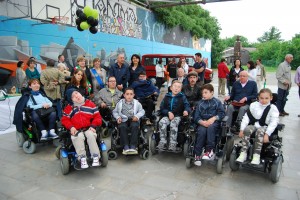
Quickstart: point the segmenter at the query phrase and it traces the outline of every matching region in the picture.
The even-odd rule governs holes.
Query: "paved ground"
[[[281,118],[281,122],[286,124],[286,128],[282,134],[283,138],[284,163],[281,177],[278,183],[274,184],[269,180],[268,175],[251,171],[246,169],[242,169],[232,173],[227,162],[221,175],[216,173],[215,166],[211,163],[207,163],[199,167],[194,167],[186,170],[184,156],[170,153],[163,153],[153,156],[148,160],[142,160],[138,157],[121,157],[114,161],[109,161],[107,168],[95,168],[82,171],[72,171],[66,176],[61,174],[59,161],[54,155],[55,147],[50,145],[38,146],[36,154],[27,155],[17,145],[15,139],[15,133],[0,135],[0,199],[45,200],[70,200],[123,199],[158,199],[163,200],[182,199],[186,200],[193,199],[229,199],[284,199],[293,200],[300,199],[300,160],[299,153],[300,149],[299,120],[297,116],[300,112],[299,101],[297,93],[297,88],[293,87],[286,108],[290,116]],[[276,87],[272,85],[271,89],[276,93]],[[268,79],[274,79],[274,73]],[[214,85],[216,81],[215,76]]]

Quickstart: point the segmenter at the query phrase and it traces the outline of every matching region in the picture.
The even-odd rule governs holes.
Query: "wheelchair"
[[[36,152],[36,144],[40,143],[42,144],[49,143],[53,143],[56,147],[58,144],[58,139],[53,139],[49,138],[46,140],[41,140],[41,131],[38,129],[36,124],[32,119],[31,115],[32,109],[28,107],[25,107],[23,111],[23,115],[22,126],[23,132],[16,131],[16,139],[18,146],[23,148],[23,151],[28,154],[32,154]],[[46,119],[42,119],[42,120],[45,124],[47,129],[48,123],[44,120]]]
[[[192,142],[192,135],[194,135],[194,130],[190,127],[192,123],[191,124],[191,120],[192,120],[190,116],[182,117],[178,127],[177,140],[177,144],[176,151],[171,151],[167,149],[158,149],[158,147],[157,146],[160,140],[160,134],[158,126],[159,122],[161,118],[159,116],[159,110],[156,114],[157,117],[155,122],[155,126],[153,131],[152,134],[149,134],[149,148],[152,155],[156,154],[160,151],[163,151],[177,153],[183,153],[184,157],[187,155],[188,149],[189,144]],[[167,130],[167,140],[169,140],[170,136],[170,125],[168,125]]]
[[[113,117],[111,108],[108,107],[104,108],[99,107],[99,111],[102,118],[102,127],[101,136],[102,138],[106,138],[110,136],[114,130],[114,119]]]
[[[61,144],[61,145],[57,147],[55,151],[55,155],[60,161],[61,171],[64,176],[70,172],[70,165],[71,167],[72,165],[75,170],[83,170],[80,165],[80,161],[78,160],[78,156],[72,143],[71,136],[70,132],[65,129],[62,125],[61,122],[57,123],[57,132],[59,136]],[[106,167],[108,163],[108,159],[107,148],[105,143],[101,138],[101,129],[102,128],[98,127],[96,129],[97,137],[96,139],[99,149],[101,155],[99,161],[102,167]],[[85,145],[87,160],[88,165],[92,167],[92,162],[93,162],[91,153],[89,151],[87,140],[85,140]],[[80,131],[85,131],[84,129]]]
[[[148,142],[147,138],[147,134],[153,129],[151,125],[146,124],[146,121],[149,119],[143,116],[140,120],[140,125],[139,129],[138,142],[137,149],[138,147],[138,155],[139,153],[141,159],[147,160],[148,159],[150,155]],[[108,150],[108,159],[112,160],[116,160],[118,156],[118,151],[122,149],[123,148],[121,145],[120,138],[120,134],[117,122],[113,117],[111,123],[112,123],[112,127],[114,127],[113,131],[111,133],[111,149]],[[131,134],[129,129],[127,130],[128,134],[129,138]],[[125,156],[129,156],[130,154],[128,154]],[[134,155],[135,154],[131,154],[132,155]]]
[[[270,142],[268,143],[263,143],[263,144],[260,156],[261,161],[259,165],[253,165],[249,162],[251,162],[254,151],[254,147],[255,133],[252,134],[250,138],[250,145],[248,149],[247,156],[247,160],[243,163],[236,162],[236,160],[239,156],[241,152],[242,147],[241,142],[234,145],[231,153],[230,158],[229,164],[232,171],[237,171],[240,166],[250,169],[266,173],[269,173],[270,179],[274,183],[278,182],[280,177],[282,168],[282,164],[284,161],[283,157],[283,153],[281,149],[282,145],[282,137],[279,137],[278,132],[284,130],[285,124],[279,124],[275,130],[269,138]]]
[[[226,122],[228,118],[226,115],[222,120],[220,125],[219,134],[216,134],[215,143],[216,141],[215,152],[215,158],[214,162],[216,162],[216,170],[218,174],[222,174],[223,170],[223,167],[227,159],[227,155],[230,155],[234,140],[233,139],[233,135],[228,132],[228,128],[226,124]],[[189,145],[188,148],[188,152],[186,156],[186,168],[190,168],[193,166],[195,157],[194,153],[194,149],[196,140],[197,134],[195,134],[196,136],[192,138],[192,140]]]

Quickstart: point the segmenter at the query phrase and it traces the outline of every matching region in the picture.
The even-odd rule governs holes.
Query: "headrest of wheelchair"
[[[272,93],[272,97],[273,97],[271,101],[271,104],[276,104],[278,96],[277,93]]]

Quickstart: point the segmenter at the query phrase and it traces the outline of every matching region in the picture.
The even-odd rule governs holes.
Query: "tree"
[[[260,43],[262,43],[273,40],[280,41],[282,41],[281,36],[281,32],[276,27],[272,26],[269,30],[270,31],[266,31],[263,35],[264,36],[262,36],[257,39]]]
[[[225,48],[232,47],[234,46],[237,36],[238,35],[234,35],[234,36],[227,38],[221,40],[224,42]],[[254,44],[253,43],[249,43],[248,39],[246,37],[242,36],[240,36],[240,40],[242,44],[243,47],[254,47]]]

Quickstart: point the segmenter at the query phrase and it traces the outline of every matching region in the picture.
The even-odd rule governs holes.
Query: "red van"
[[[142,56],[142,59],[141,64],[145,67],[147,76],[153,83],[156,83],[156,72],[155,67],[159,60],[160,59],[162,60],[162,64],[165,66],[166,66],[168,62],[174,58],[176,59],[176,63],[178,63],[181,58],[185,58],[187,64],[191,67],[193,66],[195,62],[194,55],[184,54],[146,54]],[[212,81],[213,75],[213,70],[209,68],[206,68],[205,71],[204,80],[205,78],[205,83],[209,83]]]

